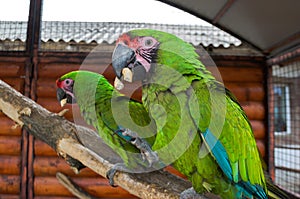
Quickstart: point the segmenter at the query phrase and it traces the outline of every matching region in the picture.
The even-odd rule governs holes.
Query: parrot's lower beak
[[[57,90],[57,99],[60,103],[61,107],[65,106],[65,104],[70,103],[75,103],[76,101],[72,96],[66,93],[63,89],[59,88]]]
[[[114,87],[118,90],[122,90],[124,88],[124,84],[123,84],[122,80],[124,80],[128,82],[132,82],[133,78],[133,74],[131,70],[128,68],[124,68],[122,71],[122,76],[120,80],[117,76],[115,79],[114,83]]]
[[[63,99],[60,101],[61,108],[62,107],[66,106],[64,105],[67,104],[67,98]]]
[[[63,107],[67,102],[67,97],[66,93],[63,89],[59,88],[58,88],[56,93],[57,95],[57,99],[60,103],[61,107]]]
[[[130,82],[134,81],[133,80],[133,72],[128,68],[124,68],[122,71],[123,76],[125,81]]]

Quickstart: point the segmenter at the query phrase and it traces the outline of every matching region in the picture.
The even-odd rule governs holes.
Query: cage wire
[[[300,86],[300,60],[283,66],[276,65],[272,66],[272,78],[271,82],[272,88],[271,96],[268,98],[273,101],[269,102],[273,105],[272,116],[273,120],[271,129],[274,129],[274,152],[275,180],[276,184],[292,192],[299,196],[300,192],[300,94],[299,90]]]
[[[210,46],[217,47],[221,46],[227,48],[232,45],[237,46],[241,45],[241,41],[227,33],[213,26],[189,25],[178,25],[162,24],[140,23],[118,22],[78,22],[56,21],[42,21],[41,37],[41,41],[40,51],[54,51],[77,52],[88,52],[98,45],[106,46],[109,50],[113,45],[117,38],[123,33],[133,29],[156,29],[174,34],[195,46],[202,44],[205,47]]]

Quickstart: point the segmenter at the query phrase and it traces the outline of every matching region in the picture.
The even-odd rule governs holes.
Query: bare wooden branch
[[[115,163],[121,160],[108,146],[104,144],[100,137],[93,131],[84,127],[75,125],[57,114],[50,112],[18,92],[2,81],[0,79],[0,110],[9,117],[33,135],[46,143],[56,150],[58,154],[62,156],[75,170],[79,170],[85,166],[88,167],[104,177],[106,173]],[[133,194],[142,198],[179,198],[180,193],[192,185],[183,179],[173,175],[165,171],[154,171],[154,172],[142,174],[132,174],[117,172],[114,180],[116,184]]]
[[[72,194],[81,199],[95,199],[95,198],[86,192],[80,187],[65,175],[62,173],[58,172],[56,175],[56,177],[61,184],[69,190]]]

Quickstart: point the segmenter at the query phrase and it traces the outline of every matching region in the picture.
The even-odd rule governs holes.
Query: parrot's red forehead
[[[125,33],[121,35],[118,39],[116,43],[119,44],[117,43],[122,43],[128,46],[128,47],[135,48],[139,45],[138,41],[138,37],[134,37],[132,38],[129,34]]]
[[[59,79],[57,79],[56,82],[57,87],[60,88],[62,87],[62,81]]]

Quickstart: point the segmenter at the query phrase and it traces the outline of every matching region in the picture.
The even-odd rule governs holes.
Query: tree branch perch
[[[16,91],[4,82],[0,80],[0,110],[18,124],[24,128],[30,133],[43,141],[52,147],[60,155],[64,158],[75,171],[79,171],[86,166],[102,176],[105,176],[107,172],[115,163],[121,160],[101,139],[93,130],[80,126],[68,121],[57,114],[50,112],[30,99]],[[142,198],[179,198],[179,194],[186,189],[192,186],[190,183],[183,179],[173,175],[165,171],[155,171],[155,172],[140,174],[132,174],[117,172],[114,179],[115,183],[132,194]]]

